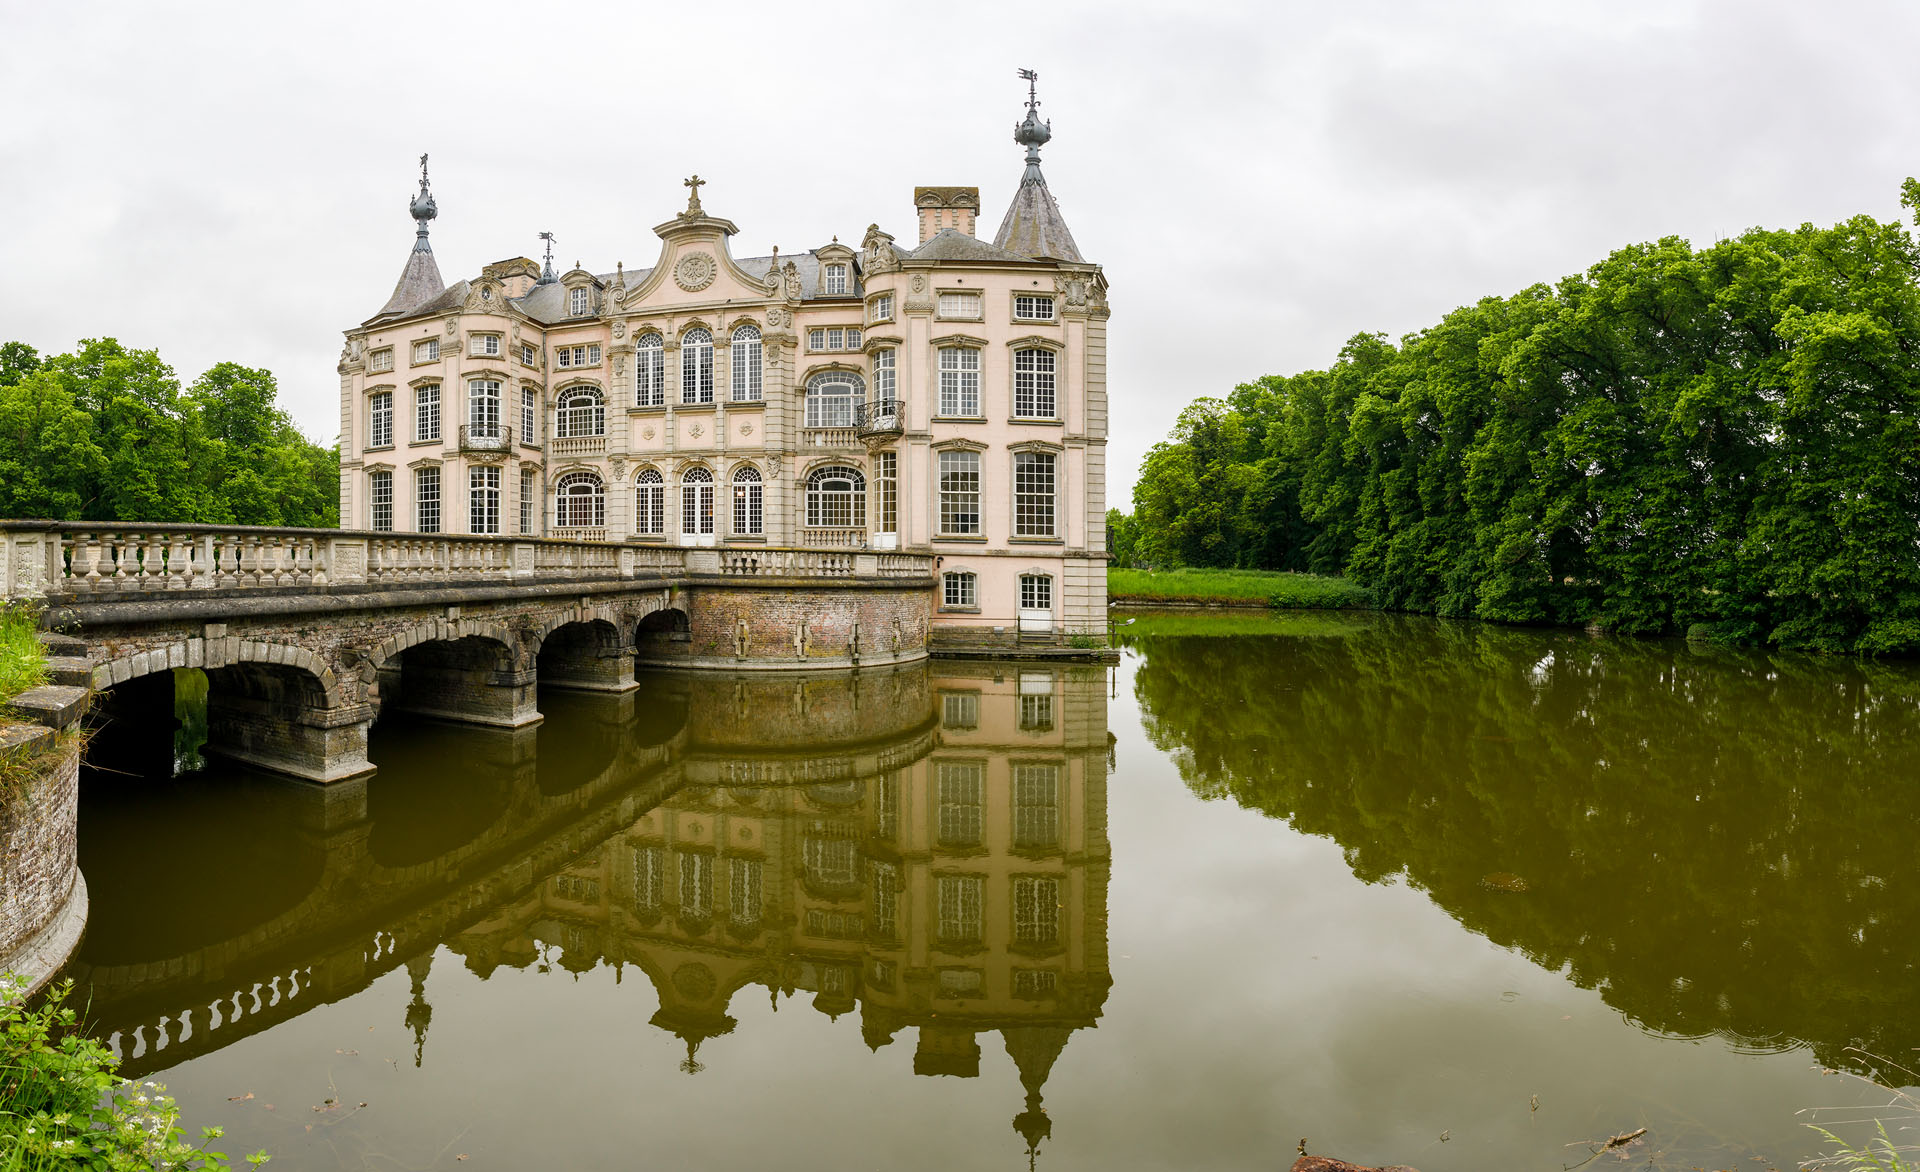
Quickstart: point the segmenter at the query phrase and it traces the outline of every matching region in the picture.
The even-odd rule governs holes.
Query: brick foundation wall
[[[908,662],[926,656],[931,615],[931,593],[924,585],[913,588],[831,589],[784,587],[699,585],[688,591],[688,628],[684,642],[655,654],[653,645],[642,645],[640,661],[716,667],[746,666],[811,668]]]
[[[26,763],[27,779],[11,794],[0,794],[0,972],[18,971],[35,987],[66,961],[66,952],[78,942],[78,922],[70,933],[62,933],[63,921],[78,913],[84,923],[84,911],[74,912],[76,896],[84,904],[84,889],[77,866],[77,813],[78,777],[83,741],[77,734],[62,738],[48,730],[37,729],[39,743],[5,750],[11,760],[17,753]]]

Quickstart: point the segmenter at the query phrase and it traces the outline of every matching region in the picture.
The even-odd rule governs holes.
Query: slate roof
[[[1027,263],[1033,258],[981,240],[953,228],[942,228],[925,242],[912,250],[899,249],[902,257],[917,260],[948,261],[970,261]]]
[[[389,301],[368,322],[412,313],[439,297],[446,289],[431,249],[425,247],[423,238],[411,253]]]
[[[1057,205],[1048,188],[1036,161],[1030,161],[1025,174],[994,240],[994,246],[1029,257],[1079,263],[1084,261]]]

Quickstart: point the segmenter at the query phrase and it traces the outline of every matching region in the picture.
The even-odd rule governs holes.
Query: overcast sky
[[[828,4],[101,4],[0,1],[0,334],[54,353],[101,334],[162,353],[186,382],[220,359],[271,368],[302,428],[330,442],[337,427],[339,335],[383,304],[409,252],[416,156],[432,153],[436,256],[449,282],[510,255],[537,255],[537,231],[555,232],[562,264],[649,266],[659,245],[649,229],[684,206],[683,176],[700,173],[706,209],[740,225],[736,256],[858,240],[870,221],[911,242],[914,184],[979,185],[985,232],[998,225],[1022,166],[1011,132],[1025,92],[1014,70],[1035,67],[1054,132],[1044,168],[1084,254],[1105,266],[1112,288],[1110,493],[1124,507],[1141,457],[1188,401],[1260,375],[1326,367],[1351,334],[1419,330],[1455,306],[1583,269],[1616,246],[1676,233],[1701,244],[1748,228],[1897,214],[1900,179],[1920,172],[1919,5],[1898,3],[1474,2]]]

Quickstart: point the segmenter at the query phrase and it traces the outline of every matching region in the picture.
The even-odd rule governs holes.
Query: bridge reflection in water
[[[1026,1101],[1014,1124],[1033,1146],[1048,1132],[1040,1088],[1073,1031],[1095,1025],[1108,993],[1106,779],[1110,756],[1104,673],[1096,668],[927,663],[820,675],[661,673],[633,693],[543,698],[548,720],[537,728],[484,730],[395,715],[374,729],[378,776],[319,788],[236,768],[169,781],[100,773],[85,782],[81,862],[96,899],[91,931],[72,969],[93,1020],[136,1078],[222,1048],[407,968],[415,993],[406,1015],[421,1062],[430,1035],[433,955],[444,946],[483,979],[504,967],[580,973],[605,964],[644,972],[660,1002],[651,1023],[685,1043],[684,1071],[700,1070],[700,1044],[737,1026],[729,1005],[749,985],[776,999],[804,994],[826,1015],[857,1015],[863,1041],[875,1049],[916,1028],[916,1074],[976,1076],[983,1035],[997,1033],[1019,1071]]]

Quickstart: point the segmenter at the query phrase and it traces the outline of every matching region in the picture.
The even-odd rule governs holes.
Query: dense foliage
[[[1143,617],[1119,631],[1143,655],[1134,686],[1148,734],[1198,795],[1232,800],[1339,843],[1354,874],[1370,883],[1400,875],[1468,928],[1600,993],[1607,1003],[1653,1030],[1682,1035],[1712,1033],[1770,1048],[1806,1041],[1825,1064],[1860,1068],[1853,1045],[1906,1062],[1920,1044],[1912,941],[1920,930],[1920,888],[1909,882],[1920,754],[1911,714],[1920,702],[1920,670],[1907,663],[1850,662],[1698,643],[1592,639],[1579,632],[1537,631],[1386,615],[1241,618],[1228,637],[1193,637],[1218,621]]]
[[[1131,564],[1253,567],[1347,574],[1393,609],[1528,623],[1596,623],[1627,633],[1682,631],[1836,651],[1920,650],[1920,247],[1904,226],[1861,216],[1828,229],[1756,230],[1700,250],[1673,238],[1621,249],[1583,274],[1461,309],[1396,345],[1375,334],[1353,337],[1330,370],[1264,378],[1185,408],[1173,437],[1150,450],[1134,495],[1135,514],[1122,528]],[[1920,185],[1909,179],[1906,203],[1920,206]]]
[[[152,521],[333,527],[338,519],[338,453],[307,440],[275,404],[278,389],[272,373],[231,363],[218,364],[185,389],[155,351],[129,350],[111,338],[83,341],[74,353],[44,358],[18,341],[0,346],[0,517],[111,521]]]
[[[1262,604],[1275,608],[1304,609],[1364,609],[1373,606],[1372,596],[1363,588],[1343,578],[1308,574],[1251,570],[1185,568],[1160,571],[1113,568],[1107,572],[1109,600],[1135,602],[1163,602],[1173,604]]]
[[[108,1049],[78,1032],[75,1012],[63,1004],[72,986],[58,987],[40,1007],[30,1007],[8,975],[0,973],[0,1172],[37,1172],[54,1169],[86,1169],[98,1172],[163,1172],[228,1168],[226,1156],[204,1146],[221,1135],[218,1128],[204,1128],[201,1146],[185,1142],[173,1100],[155,1083],[136,1084],[112,1075],[115,1061]],[[256,1167],[269,1161],[265,1153],[254,1153],[246,1162]]]

